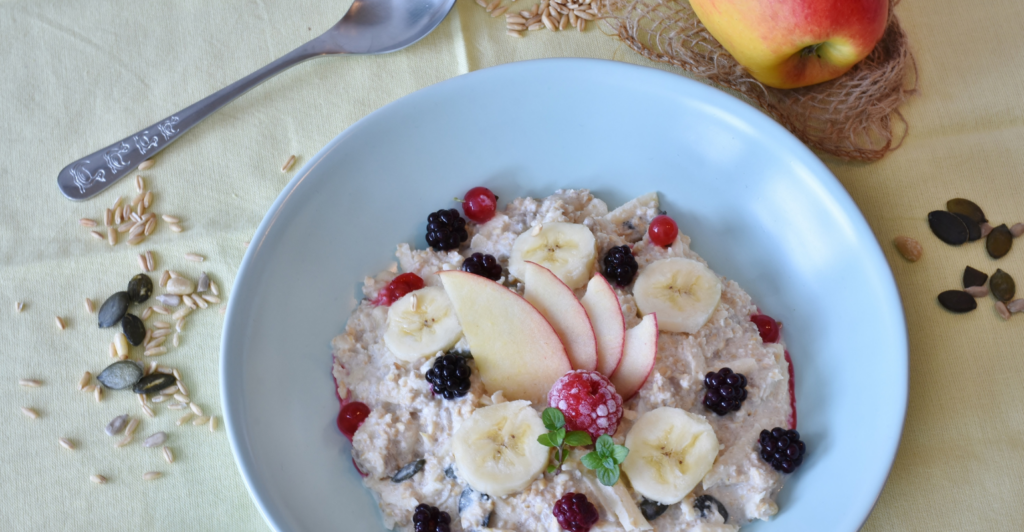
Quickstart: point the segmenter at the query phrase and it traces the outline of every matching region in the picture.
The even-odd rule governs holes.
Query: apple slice
[[[526,261],[524,265],[525,277],[525,287],[524,298],[530,303],[546,318],[560,338],[569,358],[573,369],[595,370],[598,362],[597,347],[595,332],[588,314],[571,289],[550,270],[534,262]]]
[[[481,276],[461,271],[443,271],[438,274],[459,319],[481,379],[490,394],[502,390],[508,400],[524,399],[541,406],[546,405],[548,392],[556,380],[573,369],[562,343],[554,329],[539,311],[523,298],[499,284]]]
[[[626,331],[622,358],[618,366],[612,375],[611,380],[622,399],[627,400],[637,393],[644,384],[654,367],[657,353],[658,329],[656,314],[648,314],[634,327]]]
[[[625,322],[619,301],[613,288],[601,274],[595,274],[589,282],[584,296],[580,301],[589,316],[596,335],[598,361],[596,370],[606,376],[610,376],[614,371],[622,356],[625,331]]]

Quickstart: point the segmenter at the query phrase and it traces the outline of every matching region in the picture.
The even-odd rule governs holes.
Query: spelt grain
[[[127,233],[138,224],[130,220],[117,226],[118,233]]]
[[[542,22],[546,28],[550,31],[557,31],[557,24],[549,17],[546,12],[542,17]],[[540,232],[535,228],[534,236]]]
[[[143,272],[147,272],[147,266],[144,254],[139,254],[137,258],[140,266]]]
[[[489,13],[491,12],[500,4],[501,0],[492,0],[485,8],[485,10]]]
[[[475,0],[477,4],[481,7],[486,9],[486,8],[488,4],[485,0]]]
[[[532,11],[528,10],[524,10],[519,12],[519,15],[525,19],[528,19],[533,16],[533,15]]]
[[[21,407],[21,410],[24,415],[32,419],[36,419],[40,416],[37,411],[31,408],[27,407]]]
[[[111,246],[117,245],[117,231],[115,227],[110,227],[107,234],[108,242]]]
[[[506,15],[506,22],[510,24],[525,24],[527,18],[517,15]]]
[[[138,170],[143,171],[147,170],[151,168],[155,165],[155,161],[152,159],[148,159],[139,164],[138,169]]]
[[[59,330],[65,330],[66,326],[65,322],[64,321],[61,317],[57,316],[55,316],[55,322]]]
[[[146,307],[140,315],[140,319],[144,321],[148,319],[151,317],[153,310],[152,312],[152,307]]]
[[[185,325],[185,319],[183,318],[176,321],[175,326],[175,331],[179,333],[182,332]]]
[[[96,401],[97,402],[101,402],[103,398],[103,387],[98,385],[95,389],[94,393],[94,397]]]
[[[161,276],[159,282],[159,286],[162,287],[166,287],[167,283],[170,279],[170,275],[168,271],[166,269]]]
[[[567,17],[569,23],[573,26],[577,26],[577,21],[578,19],[575,13],[575,11],[568,11],[570,12],[562,16]]]
[[[178,224],[173,224],[173,223],[169,225],[169,228],[174,232],[179,233],[183,231],[183,228]]]
[[[110,358],[114,359],[118,359],[119,357],[116,347],[116,346],[115,342],[111,342],[109,346],[108,347],[108,351]]]
[[[182,295],[181,298],[183,303],[188,307],[193,310],[198,309],[198,305],[192,298],[190,295]]]
[[[109,208],[105,210],[104,217],[104,226],[110,226],[114,225],[114,212]]]
[[[211,432],[215,432],[217,430],[218,424],[217,417],[215,416],[210,416],[209,427]]]
[[[164,389],[159,392],[160,395],[169,396],[173,397],[179,390],[176,384]],[[161,367],[159,371],[163,374],[173,374],[173,370],[169,368]]]
[[[88,384],[81,390],[85,392],[85,393],[90,394],[94,392],[98,385],[94,384]]]
[[[209,303],[214,304],[219,304],[221,301],[219,297],[212,295],[203,295],[202,298],[203,299]]]
[[[163,215],[162,214],[162,219],[166,222],[171,223],[175,223],[175,224],[180,222],[180,218],[170,215],[165,215],[167,214]]]
[[[172,318],[176,320],[180,320],[189,315],[193,309],[185,307],[187,308],[182,308],[177,311],[173,313]]]
[[[180,426],[188,422],[193,418],[194,414],[191,412],[187,412],[176,421],[176,426]]]
[[[204,257],[198,254],[194,253],[186,253],[184,256],[185,259],[190,261],[197,262],[202,262],[206,259]]]
[[[113,223],[112,225],[120,225],[124,221],[123,216],[123,211],[119,208],[114,210],[112,219]]]
[[[119,196],[118,196],[115,201],[111,208],[114,212],[119,211],[123,204],[123,198]]]
[[[144,234],[128,239],[127,244],[131,246],[135,246],[141,244],[146,239]]]
[[[130,352],[130,346],[125,334],[122,331],[115,334],[113,343],[115,348],[116,357],[127,357]]]
[[[140,420],[137,418],[132,418],[128,423],[125,429],[125,434],[129,436],[133,436],[136,430],[140,423]]]
[[[575,15],[580,18],[590,21],[594,21],[596,17],[590,13],[582,9],[574,10]]]
[[[97,231],[91,231],[90,233],[92,237],[99,240],[103,240],[105,237],[103,234]]]
[[[96,227],[98,224],[94,220],[87,218],[81,218],[79,222],[81,226],[90,228],[92,227]]]
[[[202,309],[208,309],[209,304],[203,297],[197,294],[192,294],[192,300]]]
[[[75,449],[75,445],[71,441],[66,438],[59,438],[59,444],[66,449],[70,450],[74,450]]]
[[[200,415],[193,420],[192,423],[195,426],[200,426],[208,422],[209,418],[205,416]]]
[[[220,294],[219,286],[216,282],[211,280],[210,285],[210,290],[215,296],[219,296]]]
[[[177,383],[177,387],[182,395],[184,395],[187,399],[189,394],[188,388],[185,385],[180,379],[180,377],[175,377],[178,379]]]
[[[178,347],[180,343],[180,333],[176,332],[175,332],[172,337],[172,344],[174,347]]]
[[[187,408],[187,405],[183,403],[177,402],[175,402],[168,405],[167,408],[173,410],[182,410]]]
[[[32,379],[19,379],[19,385],[23,387],[37,388],[42,386],[42,382],[38,380]]]
[[[163,355],[167,353],[167,347],[157,347],[150,349],[146,349],[143,354],[145,357],[159,356]]]
[[[104,484],[108,482],[108,479],[104,476],[99,474],[95,474],[90,477],[90,479],[93,483],[100,484]]]
[[[133,437],[131,434],[126,434],[124,437],[115,444],[115,447],[119,448],[123,447],[127,445],[132,441]]]
[[[160,347],[166,342],[167,338],[165,335],[164,337],[156,338],[145,344],[144,345],[144,349],[147,350],[155,348]]]
[[[174,332],[170,329],[159,329],[154,331],[152,337],[154,339],[163,337],[168,336]]]
[[[158,404],[163,402],[167,400],[167,396],[161,395],[157,394],[159,395],[154,396],[151,400],[154,404]]]
[[[559,18],[559,31],[563,30],[567,28],[569,24],[569,16],[565,14],[561,14]]]
[[[152,234],[155,231],[157,223],[155,217],[146,222],[144,232],[145,235],[148,236]]]
[[[125,204],[122,208],[122,220],[127,220],[129,219],[132,212],[131,210],[131,206],[129,204]]]
[[[135,208],[142,203],[145,196],[145,192],[140,191],[139,192],[133,199],[130,204],[132,208]]]
[[[163,305],[158,304],[152,306],[153,312],[155,312],[162,315],[169,315],[171,311]]]
[[[85,306],[86,309],[88,313],[94,313],[95,311],[95,307],[93,301],[89,298],[85,298],[84,302]]]
[[[147,405],[143,405],[142,408],[144,412],[148,417],[153,418],[155,417],[155,412]]]
[[[182,378],[180,373],[178,369],[174,368],[176,369],[173,369],[172,373],[175,377],[177,381],[181,381]]]
[[[154,197],[152,191],[147,191],[145,196],[143,202],[144,207],[147,209],[150,207]]]
[[[149,481],[158,479],[162,476],[162,472],[153,471],[152,471],[145,473],[143,476],[144,480],[145,480]]]
[[[85,371],[79,382],[78,386],[79,390],[83,390],[92,380],[92,375],[90,371]]]
[[[174,463],[174,457],[172,452],[170,448],[163,446],[162,451],[165,461],[169,464]]]
[[[490,14],[491,18],[495,18],[503,14],[508,10],[508,6],[503,6],[493,10]]]
[[[152,251],[147,251],[145,254],[146,257],[147,267],[149,271],[153,271],[155,263],[154,257]]]
[[[507,33],[511,34],[515,34],[517,37],[522,35],[518,32],[525,30],[527,27],[522,24],[507,24],[506,29],[507,29]]]
[[[163,321],[155,321],[152,325],[153,328],[160,329],[167,329],[171,327],[172,326],[168,323]]]
[[[15,312],[19,313],[22,312],[22,311],[24,307],[24,303],[20,301],[16,301],[14,306],[15,310]]]
[[[291,170],[294,164],[296,159],[296,155],[290,155],[286,161],[283,165],[281,169],[282,172],[287,172]]]
[[[198,404],[194,403],[190,403],[190,409],[198,416],[203,416],[204,414],[202,409]]]
[[[143,192],[145,188],[143,178],[141,175],[137,175],[136,178],[136,188],[138,192]]]

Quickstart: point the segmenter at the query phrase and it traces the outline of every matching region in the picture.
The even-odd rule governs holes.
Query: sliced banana
[[[719,442],[712,427],[704,418],[678,408],[662,407],[646,413],[639,417],[626,436],[625,445],[630,451],[621,467],[635,490],[649,499],[663,504],[670,505],[680,501],[699,483],[712,467],[719,451]]]
[[[593,272],[596,261],[596,240],[590,229],[584,225],[560,222],[553,222],[536,226],[528,230],[515,239],[510,255],[509,264],[509,271],[519,279],[525,279],[525,261],[532,261],[549,269],[571,289],[575,290],[587,284]]]
[[[634,285],[634,296],[638,307],[643,315],[657,313],[659,330],[671,332],[695,333],[706,323],[715,309],[721,297],[722,285],[717,275],[702,263],[684,258],[668,258],[653,262],[640,271]]]
[[[415,361],[420,358],[450,349],[462,338],[462,328],[446,292],[441,287],[427,287],[409,293],[392,304],[388,310],[387,325],[384,340],[387,347],[397,358],[407,361]]]
[[[538,436],[546,431],[540,416],[530,405],[529,401],[517,400],[477,409],[458,429],[452,437],[452,451],[461,477],[475,490],[493,496],[503,496],[521,491],[543,472],[548,462],[549,450],[537,441]]]

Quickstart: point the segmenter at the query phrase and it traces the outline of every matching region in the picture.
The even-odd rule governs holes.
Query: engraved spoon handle
[[[58,186],[66,197],[73,200],[83,200],[92,197],[132,171],[140,164],[165,148],[194,126],[222,107],[266,80],[299,63],[317,56],[340,52],[321,36],[308,42],[251,74],[198,102],[162,120],[139,132],[67,165],[58,175]]]

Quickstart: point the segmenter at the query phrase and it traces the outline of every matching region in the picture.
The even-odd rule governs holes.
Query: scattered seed
[[[190,421],[194,416],[195,415],[191,412],[187,412],[176,421],[176,425],[180,426]]]
[[[88,218],[81,218],[79,221],[80,225],[84,227],[95,227],[99,224],[93,220]]]
[[[545,13],[542,17],[542,22],[549,31],[557,31],[557,23],[555,22]],[[535,227],[533,234],[535,237],[540,231]],[[540,227],[539,225],[536,227]]]
[[[111,208],[112,210],[117,211],[122,207],[123,202],[123,198],[119,196],[120,197],[117,197],[114,203]]]
[[[125,434],[129,436],[133,436],[140,422],[138,418],[131,418],[127,425],[125,429]]]
[[[592,14],[587,11],[578,8],[575,12],[576,16],[584,19],[585,20],[592,21],[597,18]]]
[[[166,287],[167,284],[170,279],[170,275],[169,271],[165,270],[161,276],[159,281],[159,285],[162,287]]]
[[[170,335],[173,331],[170,329],[158,329],[153,332],[152,337],[154,339],[165,337]]]
[[[219,285],[215,282],[211,280],[210,285],[210,290],[215,296],[219,296],[220,292]]]
[[[169,464],[174,463],[174,456],[170,448],[163,446],[162,451],[165,461]]]
[[[65,330],[66,326],[65,322],[64,321],[61,317],[57,316],[55,316],[55,323],[59,330]]]
[[[175,402],[168,405],[167,408],[173,410],[182,410],[187,408],[187,404],[179,402]]]
[[[192,312],[191,308],[186,307],[178,310],[172,314],[172,318],[179,321],[186,317]]]
[[[181,295],[182,302],[192,310],[197,310],[198,306],[197,304],[190,295]]]
[[[162,431],[153,434],[144,440],[143,445],[148,448],[150,448],[163,445],[167,440],[167,434]]]
[[[141,204],[143,201],[145,196],[145,192],[140,191],[139,192],[135,198],[134,197],[132,201],[130,204],[132,208],[134,208]]]
[[[103,398],[104,393],[103,392],[103,388],[102,386],[98,386],[94,391],[94,397],[96,402],[101,402]]]
[[[951,245],[960,245],[967,241],[969,236],[969,232],[967,227],[961,219],[954,214],[947,211],[933,211],[928,214],[928,220],[930,228],[937,237],[944,242]]]
[[[526,22],[526,18],[518,15],[508,14],[506,16],[506,22],[512,24],[523,24]]]
[[[40,416],[37,411],[31,408],[27,407],[21,407],[21,410],[24,415],[32,419],[36,419]]]
[[[135,182],[136,186],[136,190],[140,193],[144,191],[145,187],[144,183],[143,178],[141,175],[137,175],[136,178]]]
[[[986,249],[991,257],[997,259],[1006,255],[1010,250],[1012,246],[1013,236],[1009,229],[1004,223],[992,229],[993,230],[987,235],[986,244]]]
[[[19,385],[23,387],[37,388],[42,386],[42,382],[38,380],[32,379],[19,379]]]
[[[155,165],[155,161],[152,159],[148,159],[139,164],[138,169],[138,170],[143,171],[147,170],[151,168]]]
[[[164,315],[169,315],[171,311],[162,305],[154,305],[152,306],[153,312]]]
[[[940,304],[947,309],[953,312],[959,313],[963,313],[971,311],[977,308],[977,304],[975,300],[971,295],[964,291],[956,290],[949,290],[941,293],[938,297]]]
[[[104,219],[104,226],[110,226],[114,225],[114,212],[109,208],[105,210]]]
[[[1015,283],[1012,277],[1008,273],[998,268],[989,281],[989,286],[994,297],[998,300],[1003,302],[1007,302],[1012,300],[1015,293]]]
[[[202,298],[207,302],[213,304],[217,304],[221,302],[220,298],[216,296],[210,295],[203,295]]]
[[[160,356],[165,354],[168,352],[166,347],[158,347],[150,349],[146,349],[143,354],[146,357]]]
[[[93,483],[100,484],[104,484],[108,482],[108,479],[104,476],[99,474],[95,474],[90,477],[90,479]]]
[[[156,329],[167,329],[171,327],[171,325],[166,322],[162,321],[156,321],[151,325]]]
[[[185,259],[190,261],[197,262],[201,262],[205,260],[204,257],[198,254],[194,253],[186,253],[184,256]]]
[[[184,403],[191,403],[190,398],[186,395],[188,394],[180,393],[176,393],[174,396],[175,399]]]
[[[95,306],[93,301],[89,298],[85,298],[84,300],[84,304],[87,312],[91,314],[95,312]]]
[[[123,216],[123,212],[119,207],[113,211],[113,219],[112,217],[113,224],[110,225],[120,225],[124,221]]]
[[[101,233],[97,231],[91,231],[90,233],[93,238],[98,240],[102,240],[106,237]]]
[[[140,315],[140,319],[144,320],[143,321],[147,320],[151,317],[153,310],[152,312],[152,307],[146,307]]]
[[[1024,312],[1024,299],[1016,299],[1007,303],[1006,304],[1007,309],[1012,313]]]
[[[152,373],[143,377],[134,385],[133,390],[136,394],[145,394],[147,395],[157,393],[166,388],[176,385],[176,380],[174,376],[160,373]]]
[[[180,378],[178,378],[177,386],[181,394],[187,397],[189,394],[188,388],[185,385],[183,381],[182,382]]]
[[[986,297],[989,293],[989,289],[984,286],[972,286],[964,289],[964,291],[971,295],[972,297],[977,298],[981,298]]]
[[[426,460],[424,459],[419,459],[404,466],[392,476],[391,481],[395,483],[402,482],[411,478],[425,466]]]
[[[113,246],[117,244],[117,229],[111,226],[108,230],[107,236],[109,245]]]
[[[141,269],[144,272],[148,272],[146,261],[144,254],[139,254],[137,258]]]
[[[183,231],[183,229],[181,225],[173,223],[169,225],[169,228],[174,232],[179,233]]]
[[[200,292],[200,293],[208,291],[210,286],[210,280],[206,272],[202,272],[197,285],[196,292]]]
[[[965,215],[979,225],[988,221],[979,206],[968,200],[961,198],[948,200],[946,206],[948,211],[952,213]]]
[[[172,275],[166,286],[166,291],[171,294],[180,296],[193,293],[195,289],[195,286],[192,281],[184,277],[175,277]]]
[[[112,419],[105,428],[105,433],[109,436],[114,436],[122,432],[128,422],[129,416],[126,414],[120,415]]]
[[[154,197],[152,191],[147,191],[143,201],[143,206],[147,209],[149,208],[152,203]]]
[[[204,414],[202,409],[198,404],[194,403],[190,403],[190,409],[198,416],[203,416]]]
[[[90,394],[94,392],[98,385],[94,384],[90,384],[85,386],[82,390],[86,393]]]
[[[144,236],[150,236],[155,230],[157,222],[155,218],[154,218],[147,221],[145,225],[144,232]]]
[[[176,332],[173,335],[172,340],[172,344],[174,347],[178,347],[180,343],[180,333]]]
[[[105,387],[115,390],[127,389],[136,386],[143,377],[143,369],[139,364],[133,361],[119,361],[110,365],[101,372],[96,378]]]
[[[919,260],[923,253],[923,249],[920,243],[916,240],[910,237],[904,236],[899,236],[894,239],[894,244],[902,256],[910,262],[915,262]]]
[[[154,257],[152,251],[146,251],[145,255],[147,266],[147,271],[153,271],[155,263]]]
[[[202,309],[208,309],[209,304],[203,297],[197,294],[192,294],[191,299]]]
[[[143,476],[144,480],[145,480],[149,481],[158,479],[162,476],[162,472],[153,471],[152,471],[145,473]]]
[[[296,155],[290,155],[286,161],[283,165],[281,169],[282,172],[287,172],[291,170],[294,164],[296,159]]]
[[[176,224],[180,222],[180,219],[177,217],[164,214],[166,215],[162,215],[162,218],[165,222],[172,223]]]
[[[205,424],[209,421],[210,418],[206,416],[200,415],[193,419],[192,424],[195,426],[201,426]]]
[[[155,348],[160,347],[166,342],[167,338],[165,335],[164,337],[154,338],[149,342],[145,344],[145,350],[147,350]]]
[[[71,441],[66,438],[59,438],[59,444],[66,449],[70,450],[74,450],[75,449],[75,445]]]
[[[178,320],[177,320],[175,324],[175,331],[179,333],[182,332],[185,324],[185,319],[183,318]]]
[[[209,427],[209,428],[211,432],[215,432],[216,431],[218,427],[218,423],[217,419],[219,419],[215,416],[210,416]]]
[[[491,18],[495,18],[503,14],[508,10],[508,6],[503,6],[493,10],[490,14]]]
[[[1005,303],[1001,301],[995,301],[995,308],[998,314],[1005,320],[1009,320],[1011,316],[1011,313]]]
[[[144,412],[148,417],[153,418],[155,417],[155,413],[148,405],[144,404],[143,403],[142,408]]]
[[[127,445],[132,441],[133,437],[131,434],[126,434],[124,437],[115,444],[115,447],[119,448],[123,447]],[[134,418],[133,421],[135,421]]]
[[[85,371],[79,382],[79,390],[84,390],[86,386],[90,383],[92,379],[92,375],[90,371]]]
[[[113,326],[123,318],[126,313],[130,298],[128,292],[117,292],[108,298],[101,306],[98,313],[98,321],[99,327],[104,328]]]

